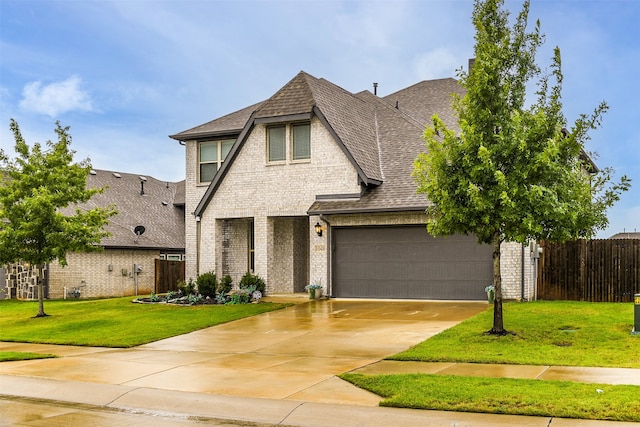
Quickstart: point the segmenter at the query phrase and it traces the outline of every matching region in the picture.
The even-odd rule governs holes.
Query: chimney
[[[376,82],[373,83],[374,95],[378,95],[377,94],[378,83]]]
[[[475,63],[475,58],[470,58],[468,61],[468,73],[470,73]]]

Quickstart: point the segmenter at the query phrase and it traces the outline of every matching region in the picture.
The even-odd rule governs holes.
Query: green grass
[[[539,301],[527,303],[509,303],[504,305],[505,328],[514,334],[500,337],[485,334],[492,326],[493,312],[491,308],[389,359],[400,360],[481,363],[640,368],[640,336],[631,336],[634,317],[632,303],[543,302]],[[377,375],[345,374],[340,377],[383,397],[382,406],[387,406],[439,410],[640,422],[640,387],[634,386],[592,384],[561,381],[430,375],[426,374],[396,375]]]
[[[515,334],[502,337],[483,334],[492,327],[493,309],[488,310],[413,347],[389,358],[397,360],[462,362],[479,363],[615,367],[640,368],[640,336],[631,335],[634,319],[633,303],[598,303],[555,301],[539,301],[526,303],[504,303],[504,328]]]
[[[640,387],[633,386],[590,384],[556,381],[466,377],[411,374],[413,375],[392,375],[372,376],[357,374],[342,374],[342,378],[360,387],[384,397],[381,406],[453,411],[589,419],[640,422]]]
[[[58,356],[50,354],[46,354],[26,352],[16,352],[0,351],[0,362],[15,361],[28,360],[50,358],[54,358]]]
[[[180,306],[161,304],[134,304],[131,297],[94,300],[54,300],[45,302],[45,312],[50,316],[42,318],[33,318],[37,312],[37,302],[28,302],[12,300],[0,301],[0,341],[110,347],[131,347],[243,318],[283,308],[288,304],[267,303],[236,305],[214,305]]]

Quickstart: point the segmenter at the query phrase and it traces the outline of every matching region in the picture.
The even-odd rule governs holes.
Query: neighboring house
[[[449,127],[457,127],[451,107],[451,94],[462,90],[455,79],[424,81],[382,98],[367,91],[351,93],[326,80],[301,72],[269,99],[171,136],[186,146],[186,277],[194,277],[206,271],[232,275],[235,284],[246,271],[253,271],[266,281],[268,293],[302,292],[308,283],[321,283],[332,297],[452,299],[477,300],[486,298],[485,287],[492,283],[492,249],[487,245],[479,245],[473,236],[431,237],[425,230],[427,201],[424,195],[417,194],[412,172],[414,158],[424,149],[423,132],[432,115],[437,112]],[[518,244],[505,244],[501,255],[505,298],[531,298],[534,294],[532,262],[528,251]]]
[[[105,250],[98,252],[67,254],[68,266],[62,267],[57,262],[47,265],[45,276],[47,286],[45,296],[51,298],[73,297],[73,290],[79,290],[81,297],[109,297],[148,294],[154,291],[155,279],[155,259],[184,260],[184,181],[176,183],[160,181],[155,178],[103,170],[92,170],[87,178],[87,186],[91,188],[105,187],[104,193],[94,195],[83,207],[87,208],[113,206],[118,210],[118,214],[110,218],[106,229],[112,235],[100,241]],[[7,281],[9,296],[21,298],[37,298],[34,276],[38,270],[28,265],[14,264],[8,266]]]
[[[624,231],[625,232],[618,233],[610,237],[610,239],[640,239],[640,232],[636,232],[636,231],[632,232],[628,232]]]

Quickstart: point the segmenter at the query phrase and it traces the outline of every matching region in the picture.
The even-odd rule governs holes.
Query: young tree
[[[502,287],[500,268],[500,247],[503,242],[518,242],[524,244],[531,240],[546,239],[558,241],[589,237],[607,225],[606,211],[631,184],[624,175],[618,183],[611,183],[611,169],[595,169],[584,149],[589,131],[598,127],[608,106],[603,102],[589,115],[580,115],[569,130],[562,112],[561,94],[562,76],[559,48],[554,49],[550,75],[543,74],[535,61],[537,48],[545,41],[538,20],[532,32],[526,31],[530,1],[525,2],[512,27],[508,23],[509,13],[502,9],[503,0],[475,0],[472,20],[475,27],[475,62],[468,72],[458,71],[459,82],[466,90],[464,96],[453,97],[453,107],[458,116],[459,133],[447,128],[436,115],[425,133],[427,151],[415,159],[414,176],[418,184],[418,192],[424,193],[433,204],[427,211],[429,217],[427,228],[432,235],[475,234],[479,242],[492,245],[495,296],[492,334],[505,334],[502,311]],[[527,85],[533,78],[537,79],[537,99],[530,107],[525,105]]]
[[[71,251],[79,252],[100,250],[100,239],[109,235],[102,229],[108,222],[108,218],[116,213],[112,208],[95,208],[82,211],[77,204],[87,201],[103,189],[86,189],[86,180],[91,167],[88,158],[79,163],[73,163],[74,151],[70,150],[71,137],[68,133],[68,127],[63,128],[57,121],[55,131],[58,137],[56,144],[48,140],[46,150],[37,143],[31,148],[23,139],[18,124],[12,119],[10,125],[15,141],[16,158],[12,160],[0,149],[0,167],[3,173],[0,186],[0,263],[25,262],[39,267],[38,289],[39,309],[37,317],[48,316],[44,311],[44,295],[41,274],[44,265],[57,259],[62,266],[66,265],[66,254]]]

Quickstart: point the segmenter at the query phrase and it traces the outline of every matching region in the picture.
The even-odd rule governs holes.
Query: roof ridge
[[[422,80],[411,85],[398,90],[382,97],[380,98],[384,99],[388,98],[401,92],[407,91],[417,86],[421,85],[425,83],[432,83],[446,81],[453,81],[458,82],[460,81],[452,77],[444,77],[446,78],[432,79],[428,79]]]

